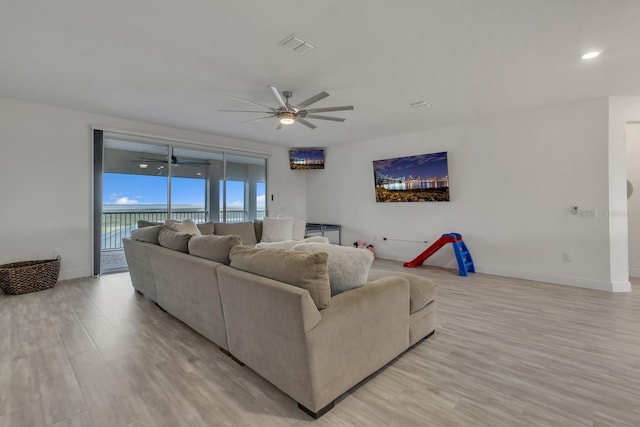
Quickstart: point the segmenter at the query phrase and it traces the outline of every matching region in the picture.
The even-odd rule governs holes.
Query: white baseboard
[[[632,277],[636,277],[640,278],[640,268],[630,268],[629,271],[629,275]]]
[[[534,281],[569,286],[591,289],[610,292],[631,292],[631,287],[630,282],[615,282],[603,280],[597,280],[585,278],[579,278],[551,275],[542,273],[534,272],[521,271],[498,267],[474,264],[476,271],[480,273],[500,276]],[[454,269],[457,269],[457,262],[454,260],[444,265],[430,264],[435,266]],[[635,269],[638,276],[630,275],[634,277],[640,277],[640,269]],[[390,258],[384,258],[399,261],[399,259]]]
[[[69,269],[67,270],[61,270],[59,276],[59,280],[67,280],[77,278],[87,277],[92,276],[91,272],[90,270],[82,269]]]
[[[556,284],[584,288],[612,292],[631,292],[630,282],[619,282],[613,283],[609,281],[604,281],[589,279],[568,277],[544,274],[544,273],[518,271],[496,267],[476,265],[476,271],[482,273],[515,278]]]

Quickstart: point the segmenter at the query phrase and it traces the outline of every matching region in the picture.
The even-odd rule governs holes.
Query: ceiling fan
[[[203,166],[211,164],[206,160],[179,160],[175,155],[171,155],[171,162],[172,166]],[[141,167],[144,167],[141,165],[158,164],[166,164],[169,162],[165,159],[149,158],[141,157],[137,157],[137,160],[132,160],[132,162],[140,164]]]
[[[352,110],[354,106],[344,106],[317,108],[307,109],[306,107],[319,101],[329,96],[327,92],[323,91],[295,105],[290,104],[289,100],[292,96],[292,91],[283,91],[282,95],[276,87],[268,86],[277,102],[278,106],[274,107],[229,95],[230,98],[243,102],[265,108],[261,111],[253,110],[218,110],[224,112],[237,112],[260,113],[269,114],[266,116],[242,122],[244,124],[262,120],[269,119],[274,117],[279,119],[279,124],[277,129],[281,129],[284,125],[288,125],[297,122],[311,129],[315,129],[317,126],[307,120],[307,118],[342,122],[346,119],[336,117],[314,114],[317,113]]]

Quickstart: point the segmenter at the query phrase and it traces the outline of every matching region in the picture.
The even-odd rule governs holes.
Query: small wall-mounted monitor
[[[325,162],[324,149],[292,149],[289,151],[290,163],[290,168],[298,170],[320,169],[324,169]]]

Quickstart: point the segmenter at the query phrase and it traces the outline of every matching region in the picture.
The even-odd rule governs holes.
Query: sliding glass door
[[[169,218],[180,220],[189,218],[198,223],[210,221],[217,222],[240,222],[263,218],[266,213],[266,159],[173,145],[127,137],[105,135],[101,144],[102,150],[96,150],[96,170],[95,210],[101,212],[95,226],[100,228],[94,233],[101,243],[94,246],[99,253],[94,258],[98,264],[94,270],[98,273],[126,271],[127,267],[123,253],[122,238],[130,236],[132,231],[142,222],[163,222]]]
[[[167,161],[170,150],[170,146],[150,144],[132,141],[104,138],[101,203],[102,207],[100,241],[100,273],[123,271],[127,269],[123,253],[122,238],[131,236],[131,231],[137,227],[139,221],[162,222],[166,220],[169,209],[168,197],[169,169]]]
[[[265,201],[266,187],[266,163],[264,159],[260,159],[236,155],[225,155],[225,178],[220,183],[221,192],[220,197],[220,203],[221,217],[227,222],[241,222],[264,218],[266,209]]]

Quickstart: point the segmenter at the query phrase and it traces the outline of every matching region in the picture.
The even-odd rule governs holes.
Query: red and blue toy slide
[[[448,233],[443,235],[424,251],[411,261],[404,263],[404,267],[412,268],[423,264],[425,260],[447,244],[452,243],[454,251],[458,264],[460,276],[467,276],[468,271],[474,273],[475,269],[471,255],[467,247],[459,233]]]

